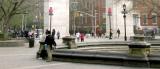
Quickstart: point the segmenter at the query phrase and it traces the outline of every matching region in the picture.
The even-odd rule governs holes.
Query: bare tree
[[[0,0],[0,17],[1,31],[6,34],[7,34],[9,28],[12,22],[10,22],[12,18],[16,15],[21,14],[25,14],[26,11],[29,12],[35,7],[35,0]]]

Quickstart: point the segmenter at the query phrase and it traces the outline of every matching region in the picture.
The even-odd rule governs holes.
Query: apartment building
[[[151,0],[139,1],[135,0],[134,2],[133,0],[133,8],[137,13],[138,14],[134,14],[134,18],[135,20],[139,20],[140,22],[140,26],[144,31],[145,32],[154,30],[154,32],[158,34],[159,33],[160,21],[160,16],[159,18],[160,14],[160,11],[159,13],[160,9],[159,10],[160,6],[159,8],[160,4],[160,0]]]
[[[97,32],[98,29],[102,30],[100,31],[105,30],[105,27],[103,29],[102,27],[106,25],[102,25],[105,24],[105,17],[104,15],[106,10],[104,9],[106,9],[105,6],[105,1],[107,0],[70,0],[70,32],[72,33],[80,31],[86,33]]]

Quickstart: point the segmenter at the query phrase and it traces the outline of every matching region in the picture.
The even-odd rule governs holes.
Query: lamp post
[[[83,24],[83,15],[84,14],[80,13],[81,20],[81,24]]]
[[[95,9],[95,14],[94,15],[95,19],[95,23],[94,26],[95,24],[94,31],[94,35],[96,38],[96,30],[97,20],[96,22],[97,18],[97,13]]]
[[[51,26],[52,20],[53,10],[51,6],[49,9],[50,21],[50,31],[51,33],[51,28],[52,24]]]
[[[74,17],[73,28],[73,32],[75,36],[76,32],[76,20],[77,10],[79,2],[71,2],[71,6],[72,4],[71,8],[73,9],[73,15],[74,13],[73,19]]]
[[[124,31],[125,35],[124,36],[124,40],[127,41],[126,30],[126,17],[127,11],[126,10],[126,6],[127,5],[123,4],[123,9],[122,14],[125,14],[123,15],[124,21]]]
[[[108,8],[108,10],[109,22],[110,32],[109,37],[110,35],[109,39],[112,39],[112,35],[111,26],[111,20],[112,12],[111,8]]]

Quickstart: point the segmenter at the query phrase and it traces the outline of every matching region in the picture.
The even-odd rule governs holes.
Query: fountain
[[[159,52],[160,48],[158,47],[160,44],[160,43],[154,43],[152,40],[151,44],[145,41],[144,36],[142,35],[136,35],[134,36],[133,37],[133,41],[123,41],[109,42],[101,42],[95,43],[97,42],[91,43],[87,43],[83,45],[75,44],[74,39],[75,38],[66,37],[64,38],[64,42],[65,42],[66,46],[63,48],[56,49],[52,51],[47,51],[52,53],[52,60],[57,61],[64,61],[79,62],[90,63],[107,64],[117,65],[126,66],[142,67],[153,68],[159,68],[160,62],[160,55],[156,54]],[[69,42],[66,43],[65,41]],[[51,50],[49,49],[48,49],[46,50]],[[68,46],[67,48],[65,47]],[[152,43],[152,47],[151,45]],[[69,41],[68,40],[71,40]]]

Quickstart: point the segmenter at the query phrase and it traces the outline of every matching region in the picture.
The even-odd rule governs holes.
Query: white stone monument
[[[126,10],[130,10],[132,7],[132,2],[131,1],[123,0],[117,3],[113,2],[115,1],[113,0],[109,1],[106,1],[106,8],[109,9],[107,8],[112,8],[111,24],[111,28],[113,32],[113,37],[117,36],[117,33],[116,32],[119,27],[121,34],[120,35],[123,39],[124,36],[124,32],[125,34],[124,29],[124,20],[122,12],[123,10],[123,6],[122,8],[123,4],[126,4]],[[127,40],[129,37],[134,35],[133,30],[133,25],[134,27],[133,20],[133,13],[132,12],[128,12],[126,15],[126,30]],[[109,21],[108,12],[106,15],[106,29],[108,33],[109,31],[109,27],[110,29],[109,25]]]
[[[51,29],[55,29],[57,35],[58,30],[60,33],[60,37],[68,36],[69,34],[69,0],[46,0],[44,3],[44,31],[48,29],[49,31],[50,29],[50,21],[51,21]],[[53,14],[51,20],[50,20],[49,9],[51,6],[53,9]]]

